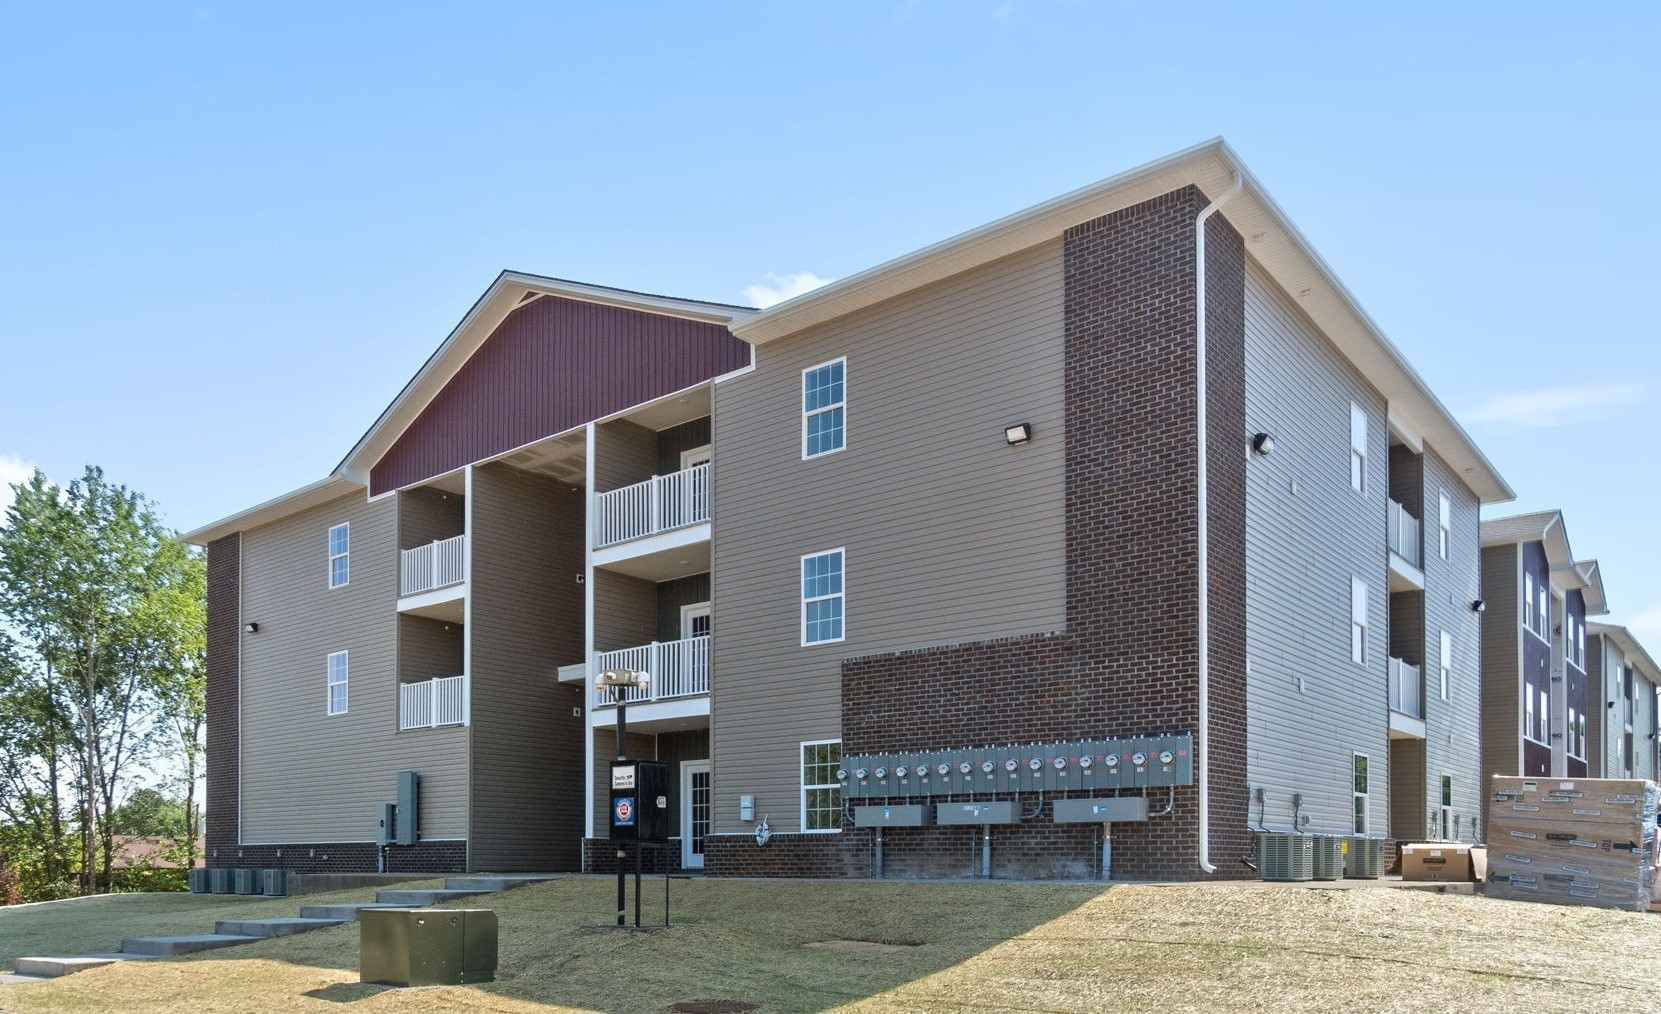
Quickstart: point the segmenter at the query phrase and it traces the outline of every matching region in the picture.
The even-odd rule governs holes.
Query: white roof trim
[[[1243,191],[1225,206],[1222,213],[1246,240],[1246,250],[1388,400],[1391,412],[1405,430],[1429,443],[1484,503],[1511,501],[1515,494],[1493,466],[1222,139],[1218,138],[935,244],[783,302],[732,324],[734,334],[755,344],[764,344],[1058,237],[1066,229],[1192,184],[1209,195],[1221,193],[1237,171],[1243,180]]]
[[[1589,634],[1606,636],[1613,641],[1629,661],[1637,662],[1650,682],[1661,684],[1661,668],[1642,645],[1637,641],[1627,627],[1588,620],[1587,627]]]
[[[240,531],[245,531],[298,512],[364,489],[364,485],[339,476],[332,476],[267,501],[256,506],[178,536],[185,543],[204,546],[215,539]]]

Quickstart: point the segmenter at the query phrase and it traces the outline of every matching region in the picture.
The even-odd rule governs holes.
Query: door
[[[710,602],[682,606],[680,633],[682,639],[703,639],[686,646],[687,676],[688,681],[686,693],[709,693],[709,637],[711,630],[712,615]]]
[[[709,473],[707,469],[697,475],[687,476],[680,486],[680,502],[677,506],[685,523],[695,523],[709,518]],[[680,453],[680,467],[683,472],[696,466],[708,464],[711,460],[711,449],[709,444]]]
[[[711,761],[706,760],[681,763],[681,814],[682,868],[687,869],[702,869],[704,865],[704,840],[709,830],[711,811]]]

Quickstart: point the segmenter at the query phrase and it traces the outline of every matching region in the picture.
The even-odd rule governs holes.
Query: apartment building
[[[1588,679],[1591,690],[1588,750],[1593,777],[1658,780],[1658,743],[1661,739],[1661,669],[1626,627],[1590,621],[1588,628]]]
[[[509,273],[498,280],[327,480],[190,534],[210,554],[209,862],[314,869],[602,869],[616,706],[592,677],[614,667],[652,675],[628,704],[628,752],[670,762],[677,865],[723,874],[944,876],[1077,877],[1152,877],[1245,876],[1252,827],[1472,838],[1481,804],[1482,506],[1511,499],[1511,490],[1227,146],[1218,140],[1125,173],[761,311]],[[419,842],[377,850],[373,825],[401,770],[420,775]],[[1129,798],[1115,824],[1073,819],[1076,800]],[[885,757],[930,759],[913,781],[868,782]],[[933,773],[968,750],[1010,781]],[[999,815],[967,826],[934,820],[941,803]],[[911,806],[926,826],[882,826],[880,812]]]

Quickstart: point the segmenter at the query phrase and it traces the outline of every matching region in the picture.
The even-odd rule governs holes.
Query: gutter
[[[1195,739],[1195,759],[1199,792],[1198,864],[1203,873],[1215,873],[1217,868],[1209,861],[1209,795],[1208,772],[1209,744],[1209,630],[1208,453],[1206,291],[1206,247],[1205,228],[1207,220],[1243,188],[1242,174],[1236,169],[1231,185],[1202,211],[1196,220],[1196,324],[1197,450],[1198,522],[1197,526],[1198,588],[1198,720]]]

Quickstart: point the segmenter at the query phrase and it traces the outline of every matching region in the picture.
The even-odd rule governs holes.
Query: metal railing
[[[706,462],[668,475],[656,476],[644,482],[600,494],[596,497],[595,546],[601,548],[683,527],[706,522],[710,519],[710,464]]]
[[[1422,549],[1421,522],[1408,513],[1405,507],[1391,499],[1388,504],[1388,548],[1414,567],[1422,567]]]
[[[1406,663],[1400,659],[1392,657],[1388,659],[1389,685],[1389,706],[1391,710],[1413,718],[1423,719],[1422,688],[1420,668]]]
[[[467,688],[465,676],[436,677],[422,682],[400,684],[400,730],[465,724],[467,720]]]
[[[464,578],[465,534],[401,551],[400,594],[405,596],[433,590],[462,582]]]
[[[710,693],[709,637],[701,636],[605,652],[596,652],[593,673],[611,669],[632,669],[649,673],[651,677],[647,690],[629,689],[626,698],[629,703],[649,702],[704,695]],[[589,683],[594,707],[606,707],[615,704],[612,691],[599,692]]]

